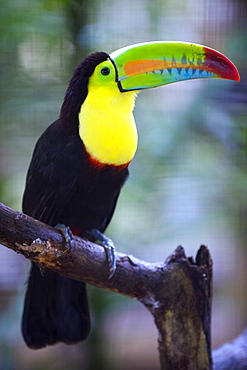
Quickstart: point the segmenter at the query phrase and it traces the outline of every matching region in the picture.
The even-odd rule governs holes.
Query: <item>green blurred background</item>
[[[219,80],[189,81],[143,92],[137,99],[135,115],[139,133],[139,148],[131,167],[131,177],[122,191],[116,212],[107,233],[115,242],[118,250],[151,262],[164,260],[180,244],[185,247],[187,255],[195,255],[200,244],[208,244],[214,261],[214,293],[212,327],[212,338],[214,347],[234,338],[247,323],[247,304],[246,239],[247,193],[246,148],[247,134],[247,79],[246,55],[247,49],[247,2],[243,0],[104,0],[100,1],[92,0],[1,0],[0,21],[0,201],[17,210],[21,210],[21,201],[27,169],[35,142],[45,128],[57,118],[69,78],[78,62],[93,51],[109,52],[133,43],[156,40],[188,41],[206,44],[226,54],[239,67],[241,83]],[[5,370],[72,369],[158,370],[157,334],[152,317],[140,303],[113,293],[89,287],[93,329],[88,341],[75,346],[58,345],[37,351],[30,350],[24,345],[20,332],[20,323],[26,279],[30,262],[3,247],[0,250],[0,368]]]

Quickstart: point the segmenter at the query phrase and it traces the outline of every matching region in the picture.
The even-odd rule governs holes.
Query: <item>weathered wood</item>
[[[42,269],[50,269],[62,275],[75,279],[137,299],[144,304],[153,315],[158,331],[158,337],[161,367],[166,370],[173,369],[212,369],[210,341],[212,262],[207,248],[203,245],[199,250],[195,261],[191,258],[187,258],[182,247],[178,247],[172,255],[164,262],[151,264],[131,256],[117,252],[117,268],[113,277],[108,280],[109,272],[104,249],[98,245],[78,237],[74,237],[70,245],[66,245],[64,238],[60,231],[0,204],[0,243],[22,254],[27,258],[39,264]]]
[[[212,272],[212,262],[208,250],[205,246],[201,246],[197,254],[195,263],[191,258],[186,258],[182,247],[178,247],[172,256],[167,259],[166,271],[171,273],[163,274],[162,286],[157,291],[158,296],[155,296],[155,301],[159,303],[159,307],[156,307],[153,313],[159,332],[160,358],[162,369],[176,369],[180,370],[191,369],[211,369],[212,365],[210,352],[211,348],[210,323],[211,319],[211,302],[212,294],[211,290]]]

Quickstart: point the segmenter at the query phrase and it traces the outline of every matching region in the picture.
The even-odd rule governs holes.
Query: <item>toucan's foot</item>
[[[107,259],[109,264],[110,273],[108,278],[111,279],[115,272],[116,268],[116,260],[115,247],[113,241],[98,230],[96,229],[92,229],[88,232],[95,238],[96,238],[99,243],[103,246],[105,250],[107,255]]]
[[[60,230],[62,233],[64,237],[66,243],[66,247],[67,245],[70,249],[72,239],[73,237],[73,235],[69,227],[64,225],[65,224],[57,224],[55,227],[55,228]]]

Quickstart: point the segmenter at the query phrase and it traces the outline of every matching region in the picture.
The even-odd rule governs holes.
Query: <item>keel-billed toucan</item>
[[[37,142],[28,172],[23,200],[23,212],[50,225],[64,224],[75,234],[94,240],[99,239],[105,246],[110,264],[110,276],[114,274],[115,266],[114,248],[102,235],[111,220],[121,188],[128,177],[128,166],[135,154],[137,146],[137,132],[133,114],[135,99],[139,90],[156,87],[178,81],[199,78],[218,78],[239,80],[239,75],[235,66],[223,55],[212,49],[196,44],[176,42],[149,42],[126,47],[109,54],[102,52],[97,52],[84,59],[76,68],[68,86],[58,119],[47,128]],[[22,328],[24,339],[30,348],[40,348],[60,341],[71,344],[87,338],[90,328],[90,322],[86,291],[84,283],[66,278],[51,272],[41,272],[37,264],[32,264],[24,305]]]

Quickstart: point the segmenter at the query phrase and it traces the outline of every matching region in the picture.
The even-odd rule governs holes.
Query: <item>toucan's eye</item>
[[[101,69],[101,73],[104,77],[105,76],[109,75],[111,71],[110,72],[110,68],[106,67],[105,67]]]

